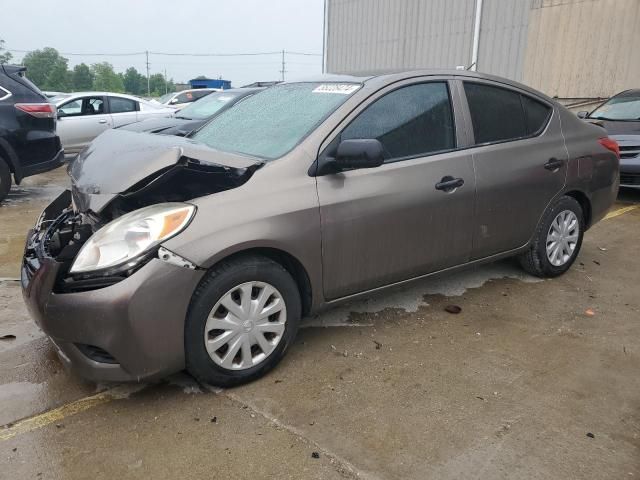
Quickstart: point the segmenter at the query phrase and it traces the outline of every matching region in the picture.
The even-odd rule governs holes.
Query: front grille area
[[[621,173],[620,178],[620,184],[623,185],[627,185],[640,186],[640,174],[626,173]]]
[[[92,345],[82,344],[76,343],[75,345],[85,356],[94,361],[99,363],[114,364],[118,363],[114,357],[102,348]]]
[[[640,156],[640,145],[622,145],[618,148],[620,148],[620,158],[625,159],[634,158]]]

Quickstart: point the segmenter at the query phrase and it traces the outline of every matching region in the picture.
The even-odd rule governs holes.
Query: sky
[[[2,0],[2,17],[0,37],[14,56],[13,63],[17,63],[25,54],[14,50],[30,50],[52,47],[68,58],[70,68],[81,62],[89,64],[108,60],[119,73],[132,65],[141,73],[146,74],[145,55],[116,56],[112,55],[84,55],[140,52],[190,53],[194,54],[276,52],[284,51],[310,53],[319,55],[285,55],[286,69],[285,78],[289,80],[322,73],[323,21],[324,0],[176,0]],[[150,53],[150,73],[165,73],[176,82],[185,82],[199,75],[230,80],[233,86],[240,86],[256,81],[277,80],[281,78],[281,54],[230,57],[167,56]],[[65,53],[79,53],[83,55],[65,55]]]

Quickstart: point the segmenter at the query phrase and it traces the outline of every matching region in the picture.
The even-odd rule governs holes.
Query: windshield
[[[250,97],[220,114],[194,135],[193,139],[201,142],[217,150],[232,152],[269,159],[274,159],[280,157],[288,152],[361,86],[357,83],[292,83],[275,86]]]
[[[156,100],[160,103],[165,103],[172,98],[175,94],[176,93],[168,93],[164,95],[163,95]]]
[[[616,96],[592,112],[589,118],[607,120],[630,121],[635,121],[640,120],[640,94],[636,93],[629,93]]]
[[[181,110],[177,115],[177,117],[199,120],[205,119],[211,116],[227,105],[234,102],[236,99],[244,94],[243,92],[235,93],[212,93],[194,102]]]

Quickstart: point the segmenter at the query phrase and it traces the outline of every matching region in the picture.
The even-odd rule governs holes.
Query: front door
[[[468,261],[472,244],[473,204],[475,187],[471,155],[467,151],[457,150],[458,141],[448,81],[443,80],[423,83],[412,83],[391,87],[364,106],[354,119],[336,136],[327,149],[335,148],[341,140],[360,138],[378,139],[385,149],[386,163],[378,168],[354,170],[317,177],[317,185],[321,215],[324,293],[328,300],[334,299],[414,277]],[[446,187],[452,179],[461,179],[458,187]]]
[[[106,112],[104,96],[91,96],[82,98],[71,100],[58,107],[58,120],[56,129],[66,153],[77,153],[85,146],[101,133],[105,130],[111,128],[113,124],[111,115]]]
[[[519,91],[490,83],[475,81],[464,81],[464,90],[468,105],[476,147],[471,149],[476,173],[477,204],[474,231],[473,259],[479,259],[520,247],[526,244],[533,234],[539,220],[553,197],[562,190],[566,180],[568,155],[564,142],[558,114],[551,104]]]
[[[108,96],[109,105],[109,109],[113,122],[113,127],[115,128],[137,122],[138,120],[139,103],[132,99],[116,96]]]

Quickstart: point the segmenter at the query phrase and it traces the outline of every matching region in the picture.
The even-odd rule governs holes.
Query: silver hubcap
[[[576,248],[579,236],[579,222],[576,214],[568,209],[559,213],[551,224],[547,235],[546,246],[547,257],[553,266],[561,266],[568,262],[572,257]]]
[[[286,307],[283,297],[277,289],[268,283],[254,281],[241,284],[228,291],[215,305],[208,316],[204,333],[205,346],[212,360],[221,367],[232,370],[242,370],[258,365],[270,355],[280,342],[284,333],[286,320]]]

